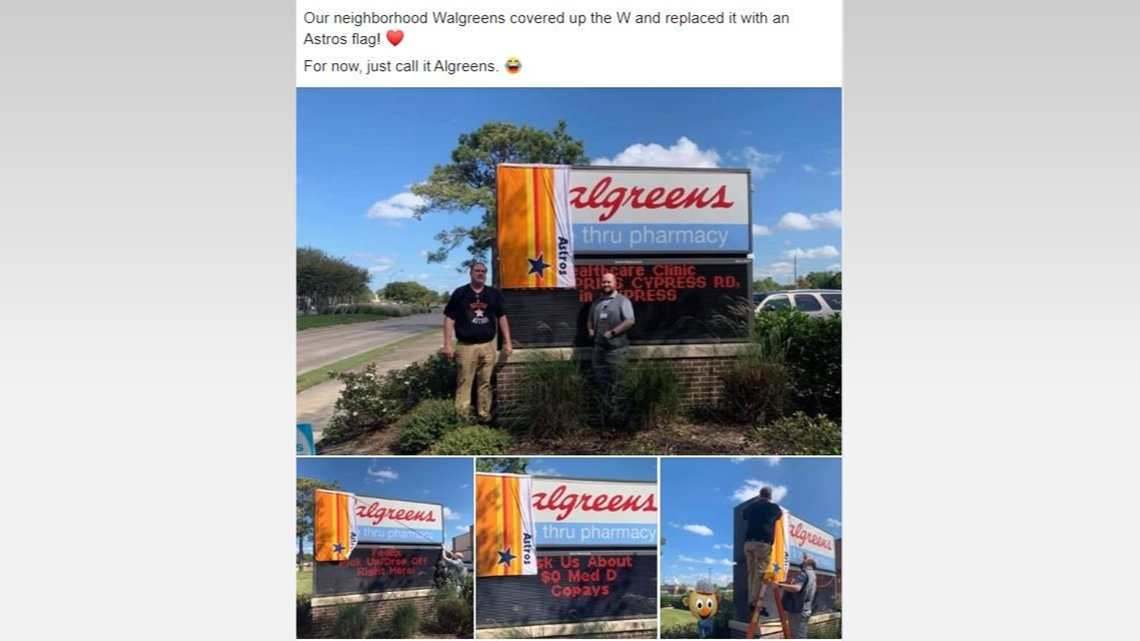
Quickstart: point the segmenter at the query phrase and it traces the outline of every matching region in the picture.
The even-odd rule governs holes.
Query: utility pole
[[[792,284],[794,289],[798,284],[798,258],[796,254],[793,254],[793,263],[794,269],[793,282]]]

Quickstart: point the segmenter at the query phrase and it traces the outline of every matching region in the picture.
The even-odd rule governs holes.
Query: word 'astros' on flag
[[[791,552],[789,545],[789,512],[781,507],[782,515],[775,524],[775,535],[769,564],[764,573],[764,578],[779,582],[786,582],[790,563]]]
[[[340,561],[347,560],[356,546],[358,537],[353,511],[356,501],[354,494],[321,490],[314,490],[315,503],[314,524],[314,552],[316,561]]]
[[[497,234],[501,288],[575,288],[572,227],[569,205],[570,166],[499,164],[497,168]]]
[[[476,577],[524,575],[537,575],[537,570],[531,477],[506,474],[477,474]]]

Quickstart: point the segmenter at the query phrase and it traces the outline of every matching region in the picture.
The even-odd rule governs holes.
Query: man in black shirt
[[[762,581],[764,573],[769,563],[774,542],[776,521],[783,515],[782,507],[771,501],[772,491],[771,487],[762,487],[759,493],[758,500],[744,509],[741,514],[747,525],[744,547],[747,560],[749,607],[754,607],[757,601],[763,599]]]
[[[509,326],[502,296],[498,290],[486,285],[487,265],[477,261],[470,268],[471,283],[455,290],[444,310],[444,357],[456,359],[458,368],[458,382],[456,405],[460,412],[466,414],[470,411],[472,385],[475,384],[477,396],[476,418],[481,424],[491,421],[491,376],[497,355],[495,341],[498,331],[502,331],[504,351],[508,357],[512,352]],[[454,348],[451,341],[453,332],[456,340]]]

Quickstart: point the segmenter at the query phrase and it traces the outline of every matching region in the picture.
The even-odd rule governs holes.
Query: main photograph
[[[298,89],[297,109],[297,448],[319,454],[440,455],[841,454],[841,89]]]

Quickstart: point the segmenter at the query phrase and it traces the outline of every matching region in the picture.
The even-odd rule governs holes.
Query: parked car
[[[814,317],[823,317],[841,314],[842,290],[792,290],[769,293],[758,305],[756,312],[793,308]]]

